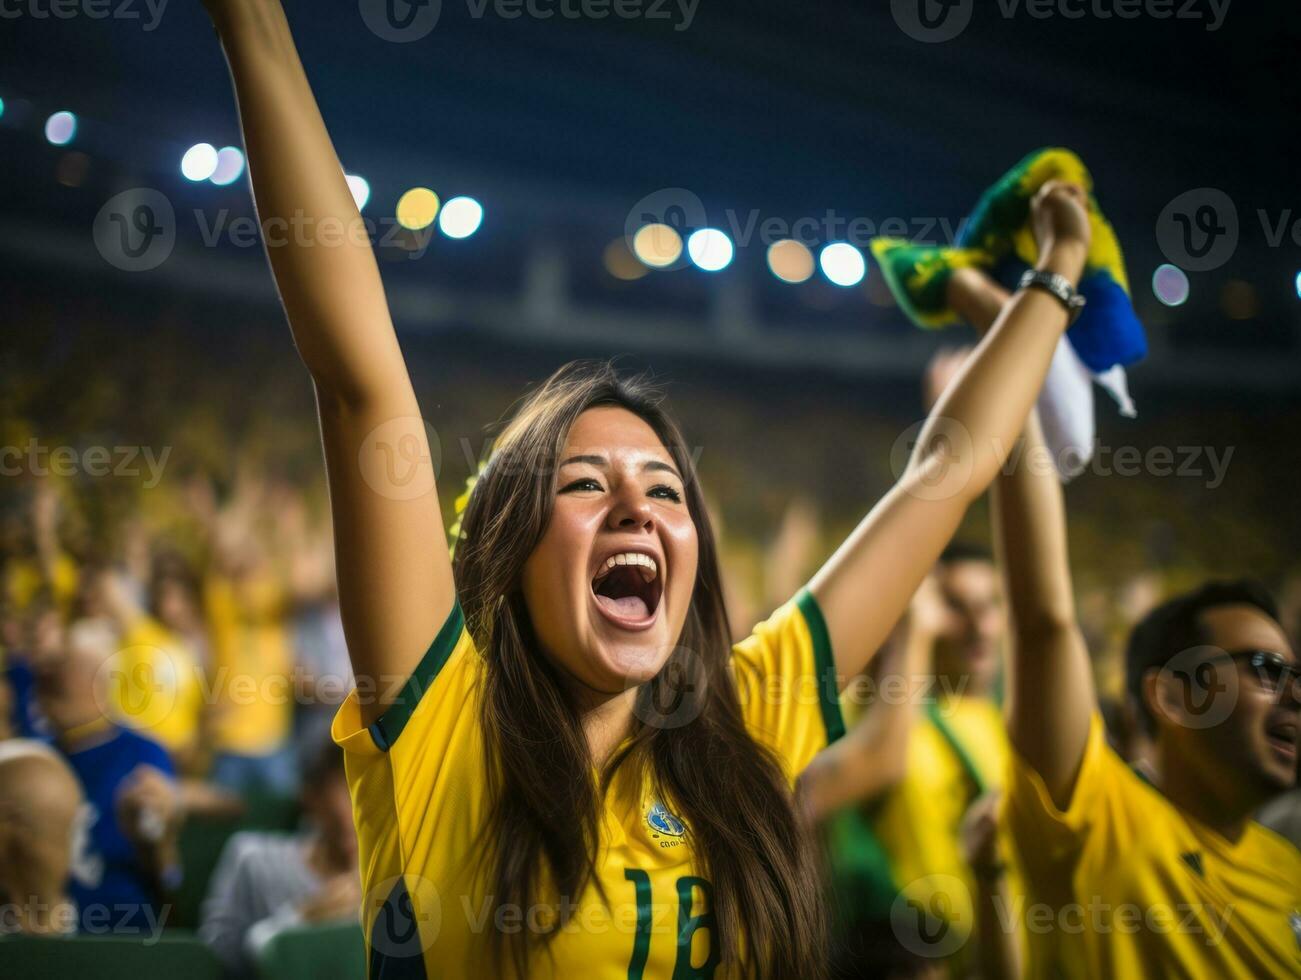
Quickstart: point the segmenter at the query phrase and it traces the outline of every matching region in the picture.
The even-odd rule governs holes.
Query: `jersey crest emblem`
[[[675,838],[684,836],[686,830],[685,825],[660,802],[654,802],[646,814],[647,825],[656,833]]]

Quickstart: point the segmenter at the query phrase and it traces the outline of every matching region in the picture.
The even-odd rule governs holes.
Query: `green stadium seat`
[[[282,931],[265,944],[258,958],[259,973],[263,980],[366,980],[366,961],[363,935],[359,925],[348,923],[337,925],[301,927]]]
[[[220,963],[211,951],[191,933],[172,929],[156,940],[112,936],[32,937],[13,935],[0,939],[0,974],[7,980],[48,980],[52,978],[94,978],[98,980],[142,980],[146,978],[183,978],[187,980],[222,980],[223,972]]]

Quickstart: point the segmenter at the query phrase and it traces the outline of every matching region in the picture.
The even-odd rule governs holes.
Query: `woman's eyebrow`
[[[561,462],[560,467],[572,464],[586,464],[603,469],[608,467],[608,460],[605,456],[597,454],[576,454],[565,459]],[[642,464],[642,471],[662,471],[670,473],[682,480],[681,476],[676,467],[665,461],[652,459]]]
[[[650,460],[642,466],[643,472],[648,471],[664,471],[672,474],[682,481],[682,478],[676,467],[669,463],[658,460]]]
[[[608,466],[608,462],[606,457],[600,455],[586,454],[579,454],[570,457],[562,461],[560,466],[582,463],[592,465],[598,468],[604,468]]]

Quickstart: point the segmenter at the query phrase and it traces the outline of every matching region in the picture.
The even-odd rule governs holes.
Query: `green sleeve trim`
[[[829,745],[844,735],[845,727],[841,711],[835,664],[828,629],[822,612],[814,596],[808,589],[804,587],[796,597],[797,606],[803,615],[811,635],[814,659],[814,667],[819,697],[819,705]]]
[[[453,606],[443,626],[393,702],[368,729],[377,747],[387,752],[399,736],[425,693],[431,686],[456,647],[464,629],[464,617],[458,600],[454,600]]]

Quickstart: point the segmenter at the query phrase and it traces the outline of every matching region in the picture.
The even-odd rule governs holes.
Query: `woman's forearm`
[[[992,482],[1014,444],[1039,393],[1059,339],[1068,324],[1067,312],[1056,298],[1039,289],[1027,289],[1012,297],[953,383],[939,399],[922,430],[904,480],[919,479],[933,486],[937,479],[952,479],[958,474],[962,483],[953,487],[954,495],[969,502],[979,497]],[[1060,273],[1075,284],[1082,273],[1087,246],[1070,240],[1046,249],[1038,268]]]
[[[210,7],[233,77],[255,203],[272,268],[301,355],[322,393],[346,402],[409,383],[394,333],[370,238],[356,206],[297,53],[283,10],[277,0],[211,0]]]
[[[1073,628],[1075,617],[1068,553],[1065,508],[1059,477],[1048,456],[1036,412],[1027,421],[1017,464],[1010,472],[999,475],[992,489],[996,543],[1010,615],[1010,631],[1024,643],[1042,636],[1047,629]]]

